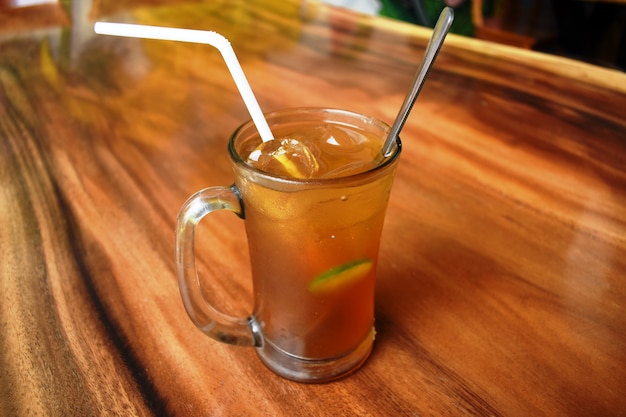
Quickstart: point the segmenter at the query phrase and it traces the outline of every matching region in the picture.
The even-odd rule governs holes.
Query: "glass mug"
[[[176,228],[176,255],[177,273],[183,302],[192,321],[207,335],[219,341],[235,345],[255,347],[262,362],[278,375],[301,382],[325,382],[350,374],[361,366],[371,352],[374,338],[374,295],[376,267],[383,222],[401,148],[399,138],[391,155],[366,171],[336,178],[307,179],[289,178],[265,172],[248,164],[243,154],[260,141],[256,128],[250,120],[236,129],[229,139],[228,148],[235,179],[231,187],[210,187],[196,193],[185,202],[179,213]],[[203,295],[195,264],[194,242],[196,226],[204,216],[216,210],[232,211],[244,220],[252,268],[254,303],[253,311],[248,317],[236,318],[225,314],[212,307]],[[347,126],[377,140],[380,148],[389,130],[389,125],[371,117],[342,110],[318,108],[302,108],[269,113],[265,116],[273,132],[286,125],[311,124]]]

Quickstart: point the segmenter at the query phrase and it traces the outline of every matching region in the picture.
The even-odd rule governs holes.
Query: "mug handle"
[[[222,313],[214,307],[203,297],[195,263],[195,234],[197,226],[204,216],[216,210],[225,210],[233,212],[244,220],[243,206],[240,193],[236,186],[227,187],[209,187],[195,193],[184,203],[178,215],[175,234],[176,268],[180,291],[186,311],[196,326],[210,337],[222,342],[235,345],[260,347],[262,343],[262,338],[256,322],[252,316],[245,318],[238,318]]]

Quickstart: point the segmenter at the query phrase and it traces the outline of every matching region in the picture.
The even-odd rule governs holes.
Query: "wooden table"
[[[104,0],[69,3],[70,25],[0,30],[0,416],[178,415],[277,416],[626,416],[626,74],[579,63],[449,35],[403,133],[404,150],[388,211],[381,250],[376,303],[378,332],[374,352],[364,367],[350,378],[322,385],[304,385],[279,378],[262,366],[253,349],[232,347],[211,340],[194,327],[183,309],[174,272],[173,230],[178,209],[190,193],[209,185],[229,185],[232,179],[225,148],[227,136],[249,116],[218,53],[208,46],[97,36],[92,31],[94,19],[216,30],[230,39],[264,111],[297,106],[333,106],[368,113],[392,123],[430,36],[430,30],[294,0],[251,0],[177,4],[166,0],[133,3]],[[251,289],[243,221],[226,215],[201,229],[200,247],[212,232],[223,242],[213,254],[201,249],[201,263],[220,280],[224,308],[237,313],[249,311]]]

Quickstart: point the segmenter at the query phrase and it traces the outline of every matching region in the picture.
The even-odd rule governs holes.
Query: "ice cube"
[[[359,148],[367,141],[365,137],[358,132],[332,125],[326,125],[323,131],[324,141],[325,145],[320,146],[325,146],[329,145],[333,147],[340,146],[342,150],[349,151]]]
[[[319,169],[319,163],[309,148],[298,140],[293,138],[284,138],[263,142],[253,151],[248,158],[248,162],[258,168],[274,174],[294,178],[311,178],[315,176]]]
[[[374,160],[376,153],[376,149],[370,140],[360,132],[344,127],[332,125],[327,125],[324,129],[325,138],[320,143],[320,152],[324,155],[323,162],[324,167],[323,172],[319,177],[328,178],[339,177],[369,170],[375,165]]]

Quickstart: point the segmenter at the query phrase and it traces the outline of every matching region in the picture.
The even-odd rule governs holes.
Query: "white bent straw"
[[[263,142],[273,140],[273,135],[246,78],[241,66],[229,41],[223,36],[218,33],[211,31],[185,29],[120,23],[96,22],[93,30],[98,34],[139,38],[207,44],[213,46],[219,50],[232,76]]]

